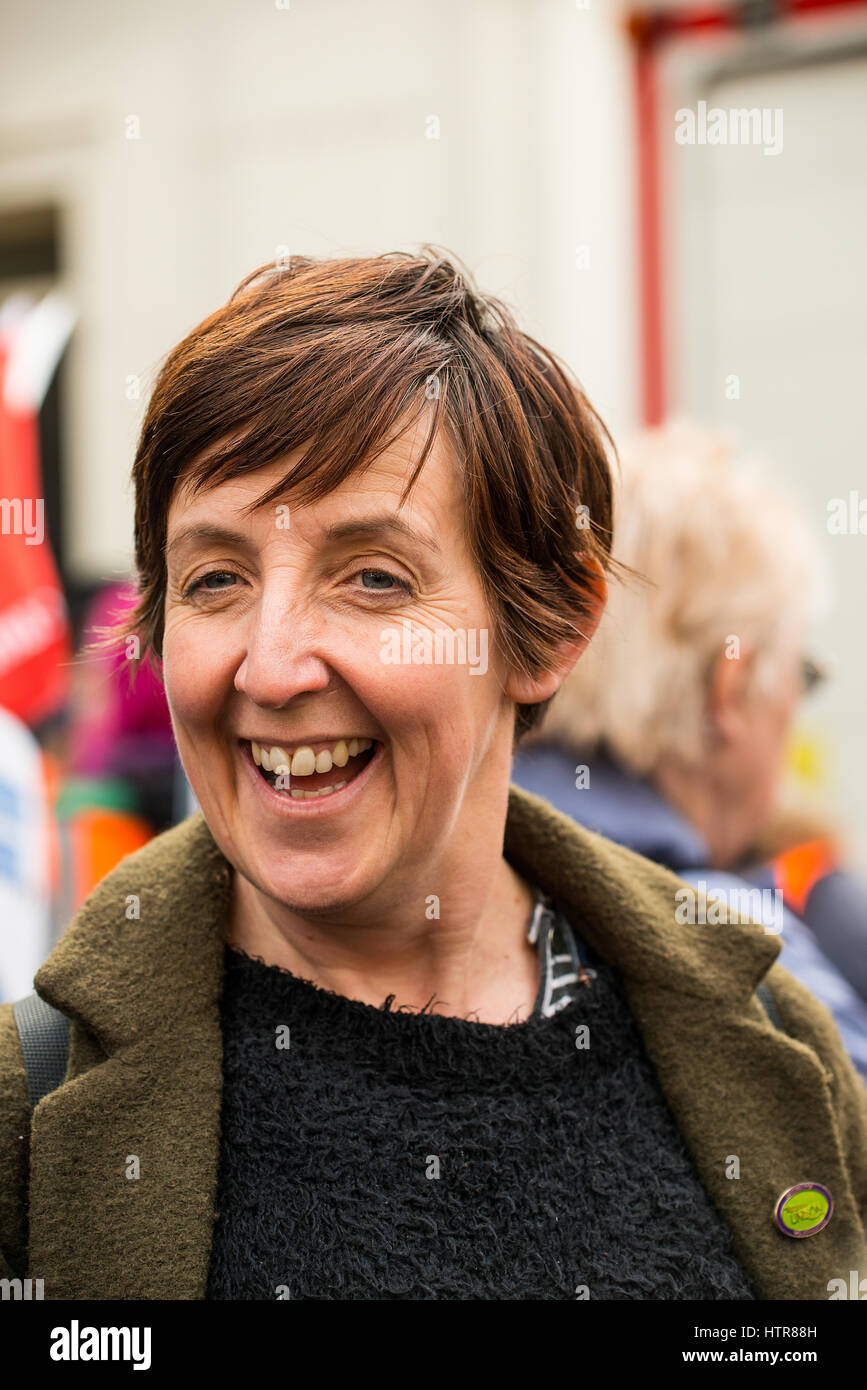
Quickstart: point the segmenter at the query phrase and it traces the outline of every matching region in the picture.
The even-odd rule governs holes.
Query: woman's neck
[[[377,1006],[393,995],[396,1007],[402,1006],[498,1024],[523,1020],[532,1012],[538,985],[537,949],[527,941],[526,932],[534,901],[533,890],[501,856],[486,885],[468,871],[466,884],[455,883],[453,874],[443,879],[451,884],[447,896],[407,892],[390,909],[371,911],[369,917],[355,905],[352,923],[302,916],[265,896],[256,886],[235,873],[227,943],[323,988]],[[418,910],[407,911],[406,902],[419,903]]]

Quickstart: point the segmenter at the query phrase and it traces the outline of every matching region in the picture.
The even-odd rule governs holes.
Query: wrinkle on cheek
[[[173,650],[183,658],[222,652],[236,645],[240,640],[240,624],[235,620],[229,621],[223,614],[204,612],[195,609],[179,608],[166,614],[163,642],[164,655]]]
[[[176,634],[187,632],[191,626],[195,627],[195,622],[201,615],[191,610],[177,608],[179,609],[169,609],[166,614],[164,624],[164,647]]]
[[[474,766],[481,754],[488,723],[477,711],[471,682],[481,684],[480,678],[470,676],[467,668],[456,665],[430,665],[387,666],[385,670],[394,673],[389,686],[393,729],[411,751],[411,770],[417,780],[453,782],[455,773],[460,777],[466,768]]]
[[[402,617],[410,620],[413,624],[448,627],[453,629],[470,626],[487,626],[486,610],[481,595],[476,599],[467,596],[466,590],[444,590],[439,593],[428,593],[408,604],[402,609],[395,609],[387,615],[389,620],[399,622]]]

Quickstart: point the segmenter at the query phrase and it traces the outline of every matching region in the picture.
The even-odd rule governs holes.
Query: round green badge
[[[806,1182],[790,1187],[778,1199],[775,1209],[775,1219],[778,1226],[785,1234],[797,1238],[815,1234],[827,1225],[833,1212],[833,1199],[829,1191],[819,1184]]]

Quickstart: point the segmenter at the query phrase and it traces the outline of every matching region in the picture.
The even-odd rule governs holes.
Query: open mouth
[[[291,748],[261,744],[251,740],[241,740],[263,780],[276,791],[296,800],[326,797],[344,787],[359,774],[375,755],[379,742],[365,737],[354,737],[330,743],[309,744]]]

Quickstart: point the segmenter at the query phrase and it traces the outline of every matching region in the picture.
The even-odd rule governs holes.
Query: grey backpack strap
[[[70,1019],[44,1001],[37,993],[32,994],[13,1004],[13,1011],[18,1029],[27,1075],[31,1111],[42,1098],[61,1084],[65,1075],[68,1055]]]
[[[776,1002],[769,986],[763,982],[756,987],[756,993],[760,1000],[772,1024],[780,1031],[784,1031],[782,1022]]]

